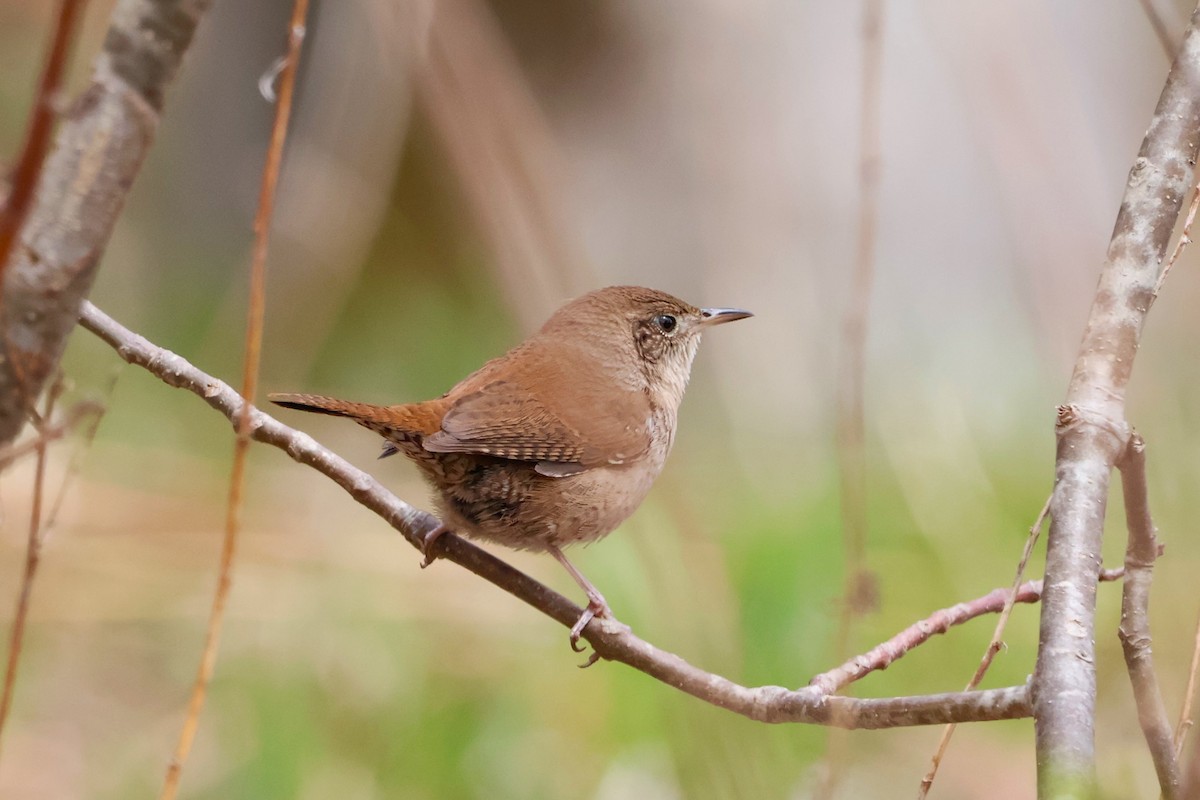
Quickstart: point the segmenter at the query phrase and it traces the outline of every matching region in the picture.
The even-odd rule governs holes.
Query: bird
[[[581,632],[593,618],[613,616],[604,596],[563,554],[564,546],[593,542],[610,533],[638,508],[662,470],[675,439],[678,413],[702,333],[709,328],[754,315],[738,308],[698,308],[664,292],[643,287],[612,286],[587,293],[561,306],[536,333],[503,355],[489,361],[437,399],[398,405],[378,405],[304,393],[271,393],[267,398],[282,407],[349,418],[385,438],[381,458],[402,452],[432,485],[443,524],[425,539],[425,567],[433,561],[435,539],[447,530],[515,549],[547,552],[560,562],[588,598],[588,604],[570,632],[570,646],[578,651]]]

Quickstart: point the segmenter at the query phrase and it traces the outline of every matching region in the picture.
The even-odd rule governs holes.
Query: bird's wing
[[[471,452],[522,461],[536,462],[538,472],[551,477],[563,477],[599,466],[623,463],[645,451],[649,444],[649,402],[637,392],[616,400],[618,407],[590,409],[588,415],[558,413],[516,382],[496,379],[458,399],[443,417],[440,431],[425,437],[424,448],[434,452]],[[639,424],[627,425],[621,421],[637,418]],[[640,413],[642,404],[646,405],[645,414]]]

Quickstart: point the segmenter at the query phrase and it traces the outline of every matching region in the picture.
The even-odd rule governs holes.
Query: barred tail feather
[[[355,419],[382,421],[387,408],[370,404],[351,402],[325,396],[297,393],[270,393],[267,398],[273,403],[287,408]]]
[[[287,408],[348,418],[391,439],[398,435],[408,438],[413,434],[426,435],[439,429],[442,411],[438,401],[405,405],[387,406],[347,401],[325,396],[295,393],[272,393],[267,396],[271,402]]]

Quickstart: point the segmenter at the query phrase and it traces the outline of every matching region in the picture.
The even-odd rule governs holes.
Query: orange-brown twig
[[[9,649],[4,678],[3,690],[0,696],[0,732],[2,732],[8,717],[15,688],[16,677],[24,639],[24,632],[31,600],[33,583],[40,561],[41,548],[40,527],[46,457],[46,440],[39,437],[38,442],[31,511],[25,563],[15,612],[9,640]]]
[[[250,409],[257,390],[265,301],[265,272],[269,233],[301,48],[304,39],[308,0],[295,0],[290,21],[286,62],[282,70],[276,112],[262,176],[259,203],[254,225],[255,239],[252,256],[242,389],[240,394],[247,399],[238,418],[218,582],[214,595],[202,654],[184,722],[173,758],[168,768],[160,796],[161,800],[169,800],[176,795],[183,765],[192,747],[209,684],[214,671],[224,615],[232,582],[232,572],[239,530],[246,459],[252,431]]]
[[[14,171],[11,190],[0,211],[0,280],[9,261],[14,242],[31,204],[35,188],[48,150],[68,54],[82,14],[84,0],[62,0],[52,38],[36,93],[21,153]]]

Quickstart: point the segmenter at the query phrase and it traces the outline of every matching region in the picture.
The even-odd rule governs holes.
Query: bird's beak
[[[754,316],[751,312],[745,310],[730,308],[705,308],[701,310],[701,318],[696,327],[707,327],[734,321]]]

